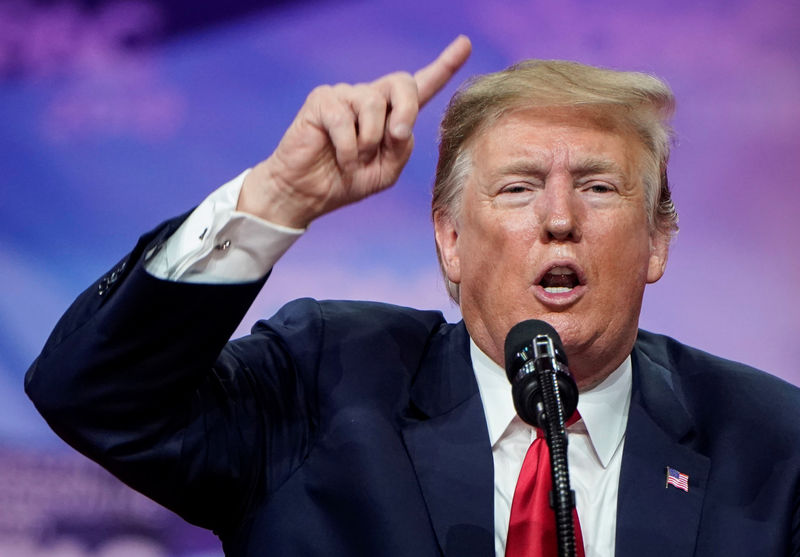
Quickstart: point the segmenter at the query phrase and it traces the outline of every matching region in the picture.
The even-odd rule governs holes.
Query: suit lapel
[[[695,434],[693,421],[678,397],[669,371],[649,358],[637,343],[633,353],[633,390],[625,441],[619,486],[616,543],[616,557],[689,557],[694,553],[710,460],[692,449],[690,443]],[[666,466],[689,476],[689,488],[688,493],[666,484]]]
[[[449,326],[435,336],[411,387],[411,410],[402,431],[443,555],[491,557],[494,553],[493,524],[493,460],[483,408],[470,360],[468,336],[463,322],[455,326]]]

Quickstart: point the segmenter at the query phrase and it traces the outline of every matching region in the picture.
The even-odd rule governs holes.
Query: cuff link
[[[216,245],[214,249],[221,251],[226,251],[230,248],[231,244],[231,241],[226,239],[222,242]]]

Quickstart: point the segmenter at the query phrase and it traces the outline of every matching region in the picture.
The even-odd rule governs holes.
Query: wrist
[[[274,224],[297,229],[307,228],[310,223],[316,216],[311,208],[309,203],[296,193],[290,185],[279,179],[273,169],[274,161],[270,158],[256,165],[244,180],[237,203],[236,210],[240,212],[247,213]]]

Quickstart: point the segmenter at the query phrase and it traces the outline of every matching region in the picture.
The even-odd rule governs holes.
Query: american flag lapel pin
[[[689,488],[688,484],[689,480],[689,476],[680,472],[672,467],[666,466],[666,481],[665,488],[671,485],[688,493]]]

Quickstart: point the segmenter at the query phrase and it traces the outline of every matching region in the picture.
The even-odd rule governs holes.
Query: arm
[[[313,373],[303,376],[298,369],[312,370],[314,364],[286,351],[285,337],[296,332],[296,324],[285,325],[280,315],[253,337],[226,346],[226,342],[266,279],[236,284],[189,284],[158,279],[144,270],[183,221],[175,219],[143,237],[128,257],[81,295],[61,319],[26,376],[26,391],[56,432],[77,449],[107,467],[121,479],[197,524],[221,530],[247,509],[248,497],[262,487],[259,482],[278,483],[303,456],[312,426]],[[247,176],[238,200],[238,210],[286,227],[303,228],[316,217],[391,186],[410,155],[413,141],[410,131],[419,108],[448,80],[470,53],[467,39],[457,39],[435,62],[415,74],[391,74],[369,85],[322,87],[311,94],[275,152]],[[302,317],[302,328],[312,354],[319,323],[312,304],[301,304],[303,311],[292,311],[292,318]]]

